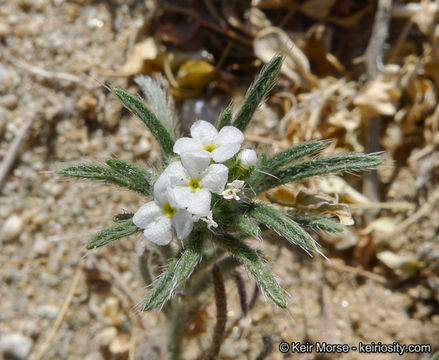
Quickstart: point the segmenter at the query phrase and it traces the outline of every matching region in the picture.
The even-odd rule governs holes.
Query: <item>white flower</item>
[[[169,178],[171,186],[167,189],[167,193],[170,204],[174,207],[184,209],[195,215],[203,217],[208,215],[210,210],[211,196],[211,192],[219,194],[223,191],[228,177],[228,168],[221,164],[213,164],[209,166],[210,160],[210,156],[198,151],[186,152],[181,155],[181,162],[173,162],[166,168],[165,172]]]
[[[237,195],[243,187],[245,183],[244,181],[240,180],[235,180],[231,183],[226,184],[228,185],[227,189],[223,191],[220,195],[224,197],[225,199],[229,200],[231,199],[240,200],[240,197]]]
[[[237,158],[240,162],[240,164],[243,168],[247,169],[252,166],[254,166],[257,162],[257,154],[254,150],[248,149],[244,149],[239,153]]]
[[[184,137],[177,140],[174,145],[173,151],[181,156],[184,152],[193,151],[201,151],[207,154],[216,162],[223,162],[233,157],[239,150],[244,139],[244,135],[238,128],[231,126],[225,126],[218,132],[216,128],[207,121],[199,120],[192,125],[190,130],[192,138]]]
[[[133,218],[133,223],[138,227],[144,229],[144,234],[147,240],[162,246],[169,244],[173,238],[173,228],[174,228],[178,239],[183,240],[190,234],[193,228],[193,222],[192,215],[187,211],[183,209],[178,209],[170,205],[166,195],[170,184],[169,177],[165,170],[156,182],[154,186],[154,200],[143,205],[135,214]]]
[[[206,223],[209,230],[212,230],[212,228],[217,228],[218,226],[218,224],[213,220],[213,216],[212,211],[211,212],[210,210],[208,215],[204,217],[200,217],[196,215],[194,215],[194,218],[196,218],[196,221],[200,220]]]

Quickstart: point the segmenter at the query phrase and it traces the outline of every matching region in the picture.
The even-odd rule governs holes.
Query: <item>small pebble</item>
[[[27,359],[33,344],[32,339],[23,335],[19,333],[9,333],[1,336],[0,341],[0,352],[7,358],[13,357],[17,359]]]
[[[117,335],[117,329],[114,327],[107,327],[109,328],[105,328],[99,332],[97,334],[95,338],[95,343],[102,347],[109,346],[112,341]]]
[[[49,254],[50,248],[50,242],[45,239],[41,237],[36,239],[33,245],[33,250],[36,255],[45,255]]]
[[[11,29],[9,25],[5,22],[0,22],[0,37],[6,36],[10,34],[11,33]]]
[[[134,147],[133,150],[134,154],[136,157],[140,157],[147,154],[151,149],[151,145],[150,144],[146,139],[142,138]]]
[[[14,214],[9,217],[5,222],[2,228],[0,239],[1,240],[3,240],[7,242],[14,240],[19,236],[22,231],[23,226],[23,222],[21,218],[18,216]]]
[[[57,317],[59,309],[58,306],[57,306],[50,304],[44,304],[40,306],[39,306],[36,311],[37,315],[43,318],[51,319],[55,319]]]
[[[14,94],[5,94],[4,96],[0,97],[0,105],[8,109],[12,110],[16,108],[18,103],[18,96]]]

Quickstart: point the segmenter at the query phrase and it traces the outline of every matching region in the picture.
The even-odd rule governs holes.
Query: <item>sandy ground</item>
[[[157,312],[138,314],[135,307],[145,294],[137,266],[137,256],[141,235],[120,240],[114,246],[88,252],[84,248],[87,239],[98,230],[110,225],[113,215],[125,210],[134,211],[143,203],[138,195],[96,183],[61,179],[52,173],[62,166],[76,162],[99,163],[112,156],[144,166],[158,166],[160,161],[157,145],[139,121],[123,111],[121,105],[99,83],[108,81],[114,86],[127,87],[131,84],[126,77],[105,77],[105,70],[119,70],[124,63],[132,29],[142,20],[150,5],[141,2],[37,0],[6,0],[0,7],[0,158],[6,158],[16,137],[23,131],[24,139],[3,185],[0,200],[1,246],[0,265],[0,348],[3,359],[160,359],[165,349],[166,333],[163,315]],[[439,215],[437,200],[432,203],[435,181],[417,189],[418,173],[405,165],[403,157],[399,170],[388,184],[384,201],[404,201],[413,203],[415,208],[408,211],[381,210],[380,215],[400,222],[414,214],[426,204],[425,209],[404,230],[381,238],[380,246],[399,254],[411,254],[424,263],[423,267],[411,273],[392,271],[371,254],[364,270],[357,261],[365,252],[374,253],[367,245],[367,236],[360,237],[361,246],[339,251],[323,238],[320,242],[329,262],[317,256],[313,258],[280,239],[269,237],[260,246],[271,257],[273,270],[291,296],[289,312],[277,310],[260,296],[254,309],[232,329],[222,348],[220,359],[255,359],[262,347],[262,335],[270,335],[275,349],[267,359],[295,359],[316,358],[296,354],[282,355],[277,348],[281,341],[344,343],[355,346],[360,342],[371,343],[431,344],[433,351],[439,348],[439,290],[438,272],[439,246],[437,242]],[[186,342],[185,359],[193,359],[209,344],[214,312],[214,305],[208,308],[208,332]],[[395,354],[365,355],[352,351],[345,355],[323,357],[345,359],[429,359],[432,354],[405,354],[402,358]],[[240,310],[234,282],[227,282],[230,324],[239,316]],[[256,134],[282,139],[281,135],[264,126],[266,118],[258,114]],[[252,291],[254,284],[242,269],[248,292]],[[60,325],[56,320],[61,310],[64,316]],[[183,113],[186,122],[192,122],[187,114]],[[362,211],[353,211],[359,220]],[[62,308],[66,300],[71,300],[67,308]],[[189,111],[194,100],[187,101]],[[248,85],[237,83],[239,89]]]

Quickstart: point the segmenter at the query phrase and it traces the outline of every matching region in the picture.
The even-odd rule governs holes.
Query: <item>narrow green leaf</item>
[[[118,214],[113,217],[113,221],[116,222],[122,222],[132,218],[134,215],[134,213],[121,213],[119,214]]]
[[[101,231],[92,238],[87,245],[87,249],[94,249],[108,244],[109,243],[118,239],[135,233],[142,230],[136,226],[130,218],[130,220],[106,229]]]
[[[257,252],[242,241],[227,234],[224,238],[218,239],[218,243],[224,247],[236,257],[244,264],[267,295],[275,304],[282,308],[287,308],[286,300],[282,289],[272,274],[270,270]]]
[[[177,286],[187,280],[202,258],[202,237],[199,231],[194,231],[189,238],[187,246],[182,253],[179,259],[175,259],[170,263],[165,271],[155,283],[153,288],[149,291],[141,308],[142,311],[147,311],[157,307],[170,298]]]
[[[227,107],[221,115],[217,126],[218,130],[219,130],[225,126],[229,126],[231,125],[232,117],[232,111],[231,107]]]
[[[156,282],[153,283],[153,287],[148,293],[141,308],[142,311],[147,311],[152,309],[160,305],[164,302],[170,297],[172,292],[175,287],[174,274],[178,261],[178,259],[174,259],[168,266]]]
[[[239,230],[245,234],[254,237],[258,239],[260,239],[260,229],[258,225],[253,221],[246,216],[242,215],[237,218],[237,220],[236,225]]]
[[[264,66],[255,82],[248,91],[240,109],[234,118],[233,125],[243,131],[245,130],[253,115],[262,100],[267,93],[269,91],[281,68],[283,60],[283,56],[276,56],[265,66]]]
[[[130,181],[131,185],[131,189],[144,193],[146,192],[149,194],[151,191],[152,184],[151,175],[146,171],[122,160],[113,158],[106,160],[107,165],[116,172]]]
[[[316,152],[322,149],[326,144],[325,142],[321,141],[310,141],[289,148],[285,150],[278,153],[271,158],[267,160],[265,164],[260,169],[269,173],[281,167],[291,163],[308,155],[314,154]]]
[[[164,77],[160,75],[153,78],[145,75],[138,75],[133,79],[142,90],[146,97],[148,105],[150,106],[152,111],[156,116],[157,118],[166,129],[172,137],[175,140],[175,130],[177,123],[176,115],[174,110],[175,106],[173,99],[166,91],[166,83]]]
[[[249,217],[265,225],[278,233],[284,237],[289,241],[311,251],[316,250],[316,243],[314,239],[294,221],[279,211],[265,204],[255,202],[251,204],[250,210],[246,213]]]
[[[149,195],[151,190],[151,183],[150,174],[144,170],[136,167],[121,160],[113,159],[109,159],[106,163],[112,167],[87,164],[80,164],[71,166],[58,170],[57,173],[64,176],[102,180],[109,183],[121,186],[137,191],[145,195]]]
[[[346,154],[326,158],[309,160],[280,170],[276,175],[284,182],[294,181],[313,176],[337,172],[344,171],[371,168],[380,165],[383,161],[381,157],[373,155],[359,154]]]
[[[173,154],[173,149],[174,141],[172,137],[166,129],[162,124],[157,118],[153,112],[148,109],[142,100],[130,94],[119,88],[114,88],[113,92],[122,102],[128,110],[129,110],[139,118],[149,129],[161,146],[162,150],[167,154]]]
[[[303,214],[291,214],[288,216],[294,220],[297,223],[302,226],[309,227],[314,229],[326,231],[331,232],[341,232],[345,229],[341,225],[334,221],[325,217],[311,215]]]
[[[383,159],[379,156],[375,155],[357,154],[346,154],[331,157],[306,161],[278,170],[273,174],[276,178],[267,178],[267,180],[258,187],[257,192],[260,192],[282,184],[314,176],[338,172],[372,168],[376,167],[382,163]]]

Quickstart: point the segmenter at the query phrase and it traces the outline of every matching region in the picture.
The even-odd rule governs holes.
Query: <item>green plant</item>
[[[234,117],[229,108],[220,117],[217,128],[204,121],[198,121],[191,128],[192,138],[175,139],[176,126],[171,101],[159,84],[148,78],[137,79],[155,112],[149,110],[142,100],[120,89],[112,90],[122,103],[147,126],[162,148],[164,172],[156,173],[116,159],[107,159],[106,166],[77,165],[58,170],[59,175],[100,180],[136,191],[148,200],[136,213],[116,215],[116,225],[100,232],[89,241],[87,248],[92,249],[105,245],[120,238],[143,230],[149,245],[159,251],[166,266],[161,274],[156,278],[141,305],[141,310],[146,311],[162,307],[169,318],[170,330],[168,351],[172,359],[180,359],[183,333],[193,308],[206,300],[213,286],[218,310],[217,324],[208,357],[212,359],[217,356],[225,331],[225,312],[226,304],[223,280],[234,276],[236,267],[244,265],[266,296],[280,308],[287,308],[285,293],[272,273],[263,252],[255,248],[250,238],[261,238],[261,228],[269,228],[309,252],[318,252],[316,243],[306,229],[315,228],[327,231],[342,231],[342,227],[330,218],[306,214],[289,209],[288,213],[270,204],[256,200],[256,196],[279,185],[309,177],[343,171],[377,167],[383,160],[377,155],[350,154],[321,158],[312,157],[324,148],[328,142],[312,141],[294,146],[271,157],[262,154],[258,160],[255,151],[247,149],[241,150],[245,130],[258,106],[274,82],[282,64],[282,57],[277,56],[265,67],[249,90],[241,107]],[[146,282],[152,282],[150,263],[142,258],[141,265]],[[179,287],[184,287],[184,298],[177,302],[174,295]],[[179,241],[172,241],[175,234]]]

